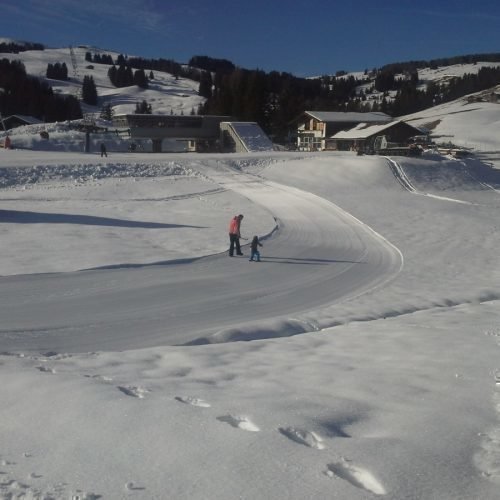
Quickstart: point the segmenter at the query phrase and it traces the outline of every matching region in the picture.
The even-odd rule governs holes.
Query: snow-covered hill
[[[418,90],[425,91],[429,84],[433,83],[441,85],[445,85],[451,80],[458,77],[462,77],[467,74],[477,74],[481,68],[495,68],[500,66],[500,62],[494,62],[480,61],[476,63],[471,63],[457,64],[432,68],[428,67],[418,69],[418,74],[419,82],[417,86]],[[396,95],[396,91],[392,90],[385,92],[380,92],[375,89],[375,74],[372,72],[356,71],[358,72],[350,72],[337,77],[338,78],[347,78],[352,77],[358,80],[362,80],[367,79],[368,81],[356,88],[356,92],[357,96],[361,96],[366,95],[369,102],[376,103],[381,103],[383,96],[388,100],[393,99]],[[395,79],[405,79],[408,75],[400,74],[395,74]]]
[[[154,71],[154,79],[150,81],[148,89],[141,89],[135,85],[123,88],[117,88],[112,85],[108,76],[109,65],[85,61],[85,53],[111,55],[114,61],[121,54],[88,46],[72,47],[74,59],[71,57],[71,47],[57,48],[47,48],[43,51],[33,50],[21,52],[17,54],[5,53],[0,53],[0,57],[9,59],[22,61],[26,68],[27,73],[47,80],[56,93],[63,94],[80,95],[84,76],[92,76],[96,85],[99,101],[97,106],[89,106],[82,103],[82,111],[89,113],[98,113],[103,106],[110,104],[116,114],[134,112],[136,103],[145,100],[152,106],[153,113],[159,113],[190,114],[193,109],[196,111],[199,104],[204,102],[204,98],[198,96],[198,82],[183,78],[176,79],[173,75],[164,72]],[[68,69],[68,81],[46,79],[47,65],[56,63],[65,63]]]
[[[20,60],[25,66],[27,73],[45,80],[53,89],[55,93],[80,97],[84,76],[93,76],[98,96],[98,105],[90,106],[81,102],[82,112],[91,116],[93,121],[104,127],[110,127],[111,123],[100,120],[99,115],[104,106],[111,105],[114,114],[133,113],[137,104],[145,100],[152,108],[153,113],[166,114],[187,115],[197,111],[198,106],[206,100],[198,95],[198,82],[185,78],[177,78],[170,73],[155,71],[147,89],[142,89],[135,85],[121,88],[114,87],[109,80],[108,73],[110,65],[85,61],[86,53],[111,55],[114,61],[121,54],[88,46],[81,46],[70,48],[47,48],[43,51],[31,50],[17,53],[0,53],[0,57],[12,60]],[[13,147],[36,150],[83,151],[85,143],[85,134],[76,130],[67,123],[48,123],[39,125],[18,127],[9,131],[12,141]],[[91,150],[96,151],[100,142],[104,142],[110,151],[127,151],[130,142],[117,136],[111,128],[109,133],[91,137]],[[46,78],[47,65],[57,63],[65,63],[68,69],[68,81],[63,81]],[[186,148],[179,141],[165,141],[164,149],[175,151],[182,151]],[[137,145],[145,151],[151,151],[150,141],[135,141]],[[39,136],[42,131],[49,133],[50,141]],[[4,133],[0,130],[0,140]]]

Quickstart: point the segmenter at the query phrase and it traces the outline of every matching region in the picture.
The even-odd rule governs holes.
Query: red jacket
[[[231,219],[229,226],[229,234],[234,234],[240,236],[240,224],[241,222],[240,217],[236,216]]]

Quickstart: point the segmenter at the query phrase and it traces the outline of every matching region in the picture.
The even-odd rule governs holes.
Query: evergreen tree
[[[58,62],[54,64],[49,63],[47,66],[46,75],[47,78],[61,80],[68,80],[68,70],[66,64]]]
[[[0,95],[0,111],[3,115],[20,114],[30,115],[45,121],[61,121],[81,118],[82,114],[79,102],[75,97],[55,95],[51,87],[44,81],[38,78],[27,75],[24,65],[19,61],[10,61],[6,59],[0,59],[0,87],[3,91]]]
[[[395,83],[395,76],[393,72],[388,70],[379,71],[375,79],[375,88],[380,92],[385,92],[389,90],[393,90]]]
[[[108,103],[102,107],[100,115],[100,118],[104,120],[111,121],[113,117],[114,113],[111,104]]]
[[[112,65],[108,70],[108,76],[110,80],[110,81],[116,88],[117,84],[117,69],[115,65]]]
[[[213,85],[211,73],[207,71],[202,71],[201,75],[198,94],[203,97],[208,98],[212,97],[212,85]]]
[[[86,75],[83,80],[82,91],[82,99],[86,104],[93,105],[97,105],[97,91],[95,83],[93,77]]]
[[[138,69],[140,70],[136,70],[133,76],[133,83],[141,88],[145,89],[148,88],[148,80],[146,76],[145,71],[142,69]]]
[[[124,77],[124,86],[130,86],[134,84],[134,78],[132,69],[130,66],[126,66],[125,68]]]
[[[146,100],[144,100],[140,103],[136,103],[135,114],[152,114],[152,108],[150,104],[148,104]]]
[[[126,65],[127,62],[125,56],[124,57],[121,53],[117,58],[116,60],[116,64],[120,66],[122,66]]]

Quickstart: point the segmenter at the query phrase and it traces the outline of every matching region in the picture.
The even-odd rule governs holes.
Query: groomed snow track
[[[402,256],[398,250],[368,227],[329,201],[304,191],[274,183],[228,168],[226,172],[213,173],[212,179],[224,188],[233,190],[270,211],[277,222],[276,230],[265,240],[265,262],[251,265],[246,257],[229,259],[225,253],[192,260],[131,268],[104,269],[56,274],[20,275],[0,278],[0,336],[3,352],[82,352],[132,349],[162,345],[182,345],[259,339],[293,335],[313,330],[314,326],[302,319],[302,314],[321,309],[380,286],[399,273],[402,266]]]

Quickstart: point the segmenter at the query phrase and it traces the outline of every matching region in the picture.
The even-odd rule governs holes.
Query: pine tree
[[[203,97],[207,98],[211,98],[212,96],[212,85],[213,85],[211,73],[207,71],[203,71],[200,78],[199,89],[198,94]]]
[[[97,105],[97,91],[95,83],[93,77],[86,75],[83,80],[82,91],[82,99],[86,104],[93,105]]]
[[[148,104],[146,100],[144,100],[140,103],[138,102],[136,103],[135,114],[152,114],[152,108],[150,104]]]
[[[108,103],[102,107],[100,115],[100,118],[104,120],[111,121],[113,117],[114,113],[111,104]]]
[[[117,84],[117,69],[115,65],[112,65],[108,70],[108,76],[110,80],[110,81],[116,88]]]
[[[148,80],[145,73],[143,69],[138,69],[140,70],[136,70],[133,76],[133,83],[141,88],[145,89],[148,88]]]

